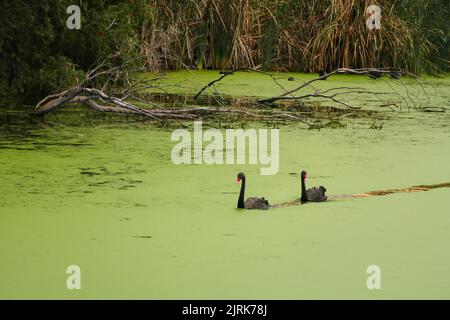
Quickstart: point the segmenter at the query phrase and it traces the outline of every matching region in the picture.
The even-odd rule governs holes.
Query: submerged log
[[[82,88],[77,86],[69,90],[67,90],[58,94],[50,95],[46,97],[38,103],[35,110],[35,114],[39,115],[47,113],[52,111],[64,104],[70,102],[75,98],[82,92]]]

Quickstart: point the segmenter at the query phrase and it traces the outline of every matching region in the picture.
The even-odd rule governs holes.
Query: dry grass
[[[278,1],[258,0],[191,0],[187,1],[165,0],[152,0],[147,2],[146,8],[148,17],[140,30],[141,50],[146,57],[146,66],[149,70],[174,69],[185,67],[204,69],[223,69],[252,68],[260,64],[273,70],[316,72],[320,70],[333,70],[340,67],[359,68],[384,67],[397,67],[411,70],[415,61],[414,50],[414,36],[417,32],[414,25],[401,19],[393,13],[394,0],[378,0],[377,4],[382,8],[382,30],[369,30],[366,25],[367,14],[365,10],[373,1],[349,0]],[[425,58],[432,53],[433,45],[425,40],[421,45],[420,54]]]

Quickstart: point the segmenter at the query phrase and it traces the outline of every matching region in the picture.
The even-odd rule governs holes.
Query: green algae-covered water
[[[296,199],[300,192],[298,172],[303,168],[309,172],[308,186],[325,185],[330,195],[344,195],[377,190],[450,182],[450,114],[409,111],[389,113],[383,121],[383,130],[370,129],[371,119],[350,119],[346,128],[310,130],[303,124],[280,125],[280,169],[276,176],[260,176],[260,165],[173,165],[170,156],[175,143],[170,140],[172,129],[136,122],[120,117],[105,117],[77,109],[62,110],[43,119],[32,118],[23,108],[14,109],[4,102],[1,114],[0,149],[0,299],[31,298],[91,299],[96,298],[155,299],[313,299],[358,298],[381,299],[403,298],[450,299],[450,189],[444,188],[421,192],[334,201],[260,211],[242,211],[235,209],[239,188],[235,181],[237,172],[244,171],[247,176],[247,196],[265,196],[272,204]],[[81,290],[67,290],[66,284],[68,265],[78,265],[81,269]],[[381,290],[369,290],[366,285],[367,267],[375,264],[381,268]],[[432,79],[440,90],[432,98],[439,106],[449,106],[448,80]],[[257,83],[237,76],[232,83]],[[251,92],[270,95],[255,84]],[[244,95],[231,87],[229,94]],[[206,73],[205,82],[217,75]],[[184,77],[181,72],[168,77]]]

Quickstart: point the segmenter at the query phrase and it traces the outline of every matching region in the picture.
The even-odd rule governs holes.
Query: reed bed
[[[381,30],[369,30],[365,23],[369,15],[366,10],[374,1],[348,0],[277,1],[259,0],[149,0],[143,4],[145,14],[140,31],[140,50],[146,57],[147,70],[190,68],[201,69],[227,69],[250,68],[260,65],[267,69],[278,71],[292,71],[315,72],[340,68],[369,68],[382,67],[401,68],[416,72],[427,70],[448,69],[448,27],[442,22],[443,29],[431,28],[432,17],[428,17],[428,24],[418,14],[414,8],[408,9],[409,1],[377,0],[376,4],[382,8]],[[441,0],[430,4],[437,7],[449,5]]]

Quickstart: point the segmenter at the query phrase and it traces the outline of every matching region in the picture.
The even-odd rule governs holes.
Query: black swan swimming
[[[237,205],[237,208],[244,209],[261,209],[265,210],[269,208],[270,206],[267,200],[263,198],[259,198],[253,197],[249,198],[244,202],[245,187],[246,179],[245,174],[241,172],[237,176],[237,181],[238,183],[242,181],[239,197]]]
[[[319,188],[315,187],[308,189],[309,190],[306,189],[305,180],[307,180],[307,175],[306,171],[302,171],[301,174],[301,197],[300,199],[302,203],[309,202],[323,202],[327,200],[327,196],[325,194],[326,190],[327,191],[325,187],[321,186]]]

